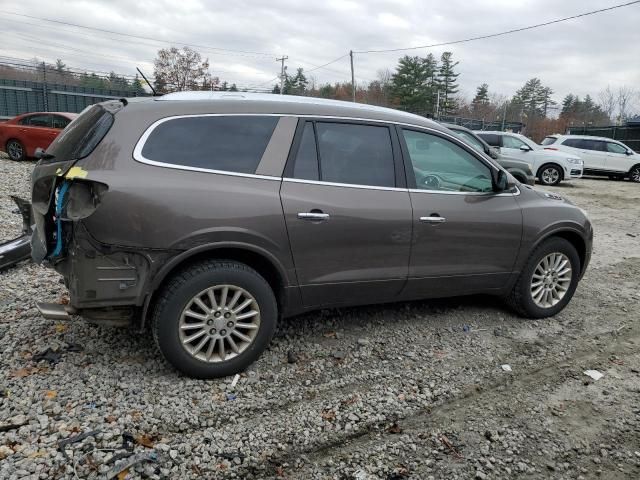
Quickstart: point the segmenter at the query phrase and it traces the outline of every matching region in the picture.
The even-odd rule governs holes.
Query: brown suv
[[[38,304],[44,317],[61,318],[73,313],[102,324],[150,324],[156,342],[166,359],[185,374],[203,378],[229,375],[248,367],[270,343],[278,318],[320,308],[482,293],[504,296],[520,315],[538,318],[556,314],[568,304],[590,259],[593,229],[584,212],[561,197],[526,187],[445,128],[425,118],[389,109],[336,101],[271,95],[183,92],[152,99],[110,101],[90,107],[68,126],[43,155],[33,173],[32,196],[35,226],[31,247],[36,262],[47,262],[63,275],[70,292],[70,305]]]

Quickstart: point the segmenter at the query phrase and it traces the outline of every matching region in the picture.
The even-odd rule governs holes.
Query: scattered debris
[[[501,365],[502,370],[508,372],[512,372],[512,369],[510,365],[508,364],[505,364]]]
[[[52,364],[57,364],[60,360],[62,356],[60,352],[54,351],[49,347],[44,351],[36,354],[32,356],[32,361],[37,363],[44,360]]]
[[[232,393],[227,393],[226,396],[226,400],[229,401],[233,401],[237,399],[237,395]]]
[[[122,437],[122,448],[130,452],[134,450],[135,443],[135,439],[133,435],[131,433],[127,432],[123,432]]]
[[[287,354],[287,361],[289,364],[293,364],[298,362],[299,358],[297,354],[296,353],[292,351],[288,351]]]
[[[233,379],[230,386],[232,387],[230,388],[235,388],[240,378],[240,375],[238,374],[236,374]]]
[[[626,235],[633,238],[637,237],[637,235],[635,234],[630,233],[626,233]]]
[[[11,376],[15,378],[23,378],[34,374],[39,372],[43,370],[43,369],[36,367],[26,367],[15,371],[11,373]]]
[[[135,442],[138,444],[147,448],[154,448],[157,438],[156,436],[151,436],[144,434],[143,435],[139,435],[135,437]]]
[[[82,346],[80,344],[74,343],[67,343],[67,348],[66,346],[65,351],[69,352],[73,352],[78,353],[76,352],[81,352],[84,350]]]
[[[586,375],[590,377],[595,381],[596,381],[603,377],[605,375],[600,372],[596,370],[587,370],[583,372]]]
[[[387,429],[387,432],[393,434],[399,434],[403,432],[402,428],[399,426],[397,422],[392,423]]]
[[[14,454],[15,452],[9,447],[5,445],[1,445],[3,446],[0,446],[0,460],[2,460]]]
[[[450,449],[452,453],[457,457],[455,458],[463,458],[459,451],[457,450],[445,435],[441,435],[439,439],[446,447]]]
[[[118,463],[107,472],[105,478],[108,480],[110,480],[116,477],[122,472],[129,469],[130,467],[134,465],[145,461],[156,462],[158,461],[158,456],[157,452],[154,451],[150,452],[145,452],[137,454],[132,455],[122,462]]]
[[[94,436],[102,432],[100,430],[92,430],[58,441],[57,446],[58,449],[68,461],[69,458],[65,450],[65,446],[79,442],[91,436]]]
[[[323,413],[322,411],[321,416],[324,420],[329,421],[334,421],[336,417],[336,415],[335,411],[329,409],[327,410],[323,410]]]
[[[463,331],[465,332],[469,332],[471,329],[472,328],[468,325],[464,324],[463,327]]]

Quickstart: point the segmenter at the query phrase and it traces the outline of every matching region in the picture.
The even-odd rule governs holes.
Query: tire
[[[553,237],[540,244],[531,254],[510,294],[507,299],[507,303],[521,316],[529,318],[544,318],[555,315],[565,308],[573,296],[579,280],[581,266],[579,256],[574,246],[564,238]],[[544,287],[544,279],[533,278],[537,268],[543,259],[548,258],[549,255],[559,255],[562,260],[566,259],[572,270],[562,278],[569,278],[571,282],[562,284],[566,288],[558,302],[551,304],[557,300],[552,297],[548,305],[542,306],[534,300],[534,281],[541,282]],[[559,271],[560,274],[567,266],[563,266]]]
[[[25,160],[26,156],[26,152],[24,147],[20,141],[12,139],[7,142],[6,147],[6,152],[11,160],[17,161],[21,161]]]
[[[630,169],[629,173],[629,177],[630,181],[636,183],[640,183],[640,164],[637,164]]]
[[[242,371],[259,358],[270,342],[276,328],[278,309],[274,293],[264,278],[247,265],[233,261],[219,260],[209,260],[189,267],[174,275],[160,292],[153,309],[152,328],[155,341],[164,358],[179,371],[190,377],[206,379],[228,376]],[[237,311],[237,317],[233,311],[253,299],[247,308]],[[221,308],[223,302],[233,307],[225,313]],[[241,317],[255,311],[259,313],[242,321]],[[216,304],[213,308],[210,293],[212,287]],[[240,292],[240,298],[232,305],[235,292]],[[207,309],[200,308],[195,298],[199,299]],[[220,355],[220,341],[225,352],[224,356]],[[254,324],[250,329],[238,325]],[[236,345],[237,352],[232,351],[231,342]],[[224,287],[229,287],[225,302]],[[238,333],[248,338],[250,342],[241,339]],[[194,313],[206,318],[193,318]],[[194,328],[194,323],[207,326]],[[237,326],[229,327],[234,321],[238,322]],[[194,340],[186,341],[195,336]]]
[[[562,181],[563,177],[562,170],[557,165],[551,164],[546,164],[541,167],[538,172],[538,179],[541,184],[548,186],[556,186]]]

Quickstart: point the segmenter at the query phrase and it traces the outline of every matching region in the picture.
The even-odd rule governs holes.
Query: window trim
[[[452,134],[431,127],[402,122],[396,122],[387,120],[369,119],[358,117],[347,117],[327,115],[294,114],[290,113],[211,113],[209,114],[194,114],[176,115],[160,118],[147,127],[134,147],[133,159],[141,163],[159,167],[240,177],[261,179],[275,181],[313,184],[347,188],[354,188],[376,190],[401,191],[416,193],[438,194],[473,195],[513,196],[520,196],[520,190],[516,185],[513,192],[504,192],[496,194],[491,192],[446,192],[435,190],[412,190],[409,184],[409,178],[406,173],[406,166],[404,160],[403,145],[398,136],[398,128],[409,128],[420,132],[436,134],[460,144],[464,143]],[[177,118],[202,116],[266,116],[289,117],[297,118],[298,123],[285,165],[280,176],[273,176],[206,169],[161,163],[145,159],[140,154],[146,140],[155,127],[162,122]],[[392,130],[396,130],[396,135],[391,135],[392,143],[396,142],[399,155],[400,169],[396,169],[396,174],[403,178],[406,186],[388,187],[345,184],[291,178],[287,170],[292,153],[295,155],[301,136],[300,126],[305,121],[314,119],[362,122],[368,124],[376,124],[385,125]],[[497,171],[501,169],[491,163],[485,162]],[[471,152],[478,158],[483,160],[479,153]],[[256,172],[261,167],[259,163]],[[469,149],[463,145],[464,149]]]

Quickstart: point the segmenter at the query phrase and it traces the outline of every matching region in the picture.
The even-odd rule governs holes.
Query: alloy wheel
[[[547,167],[549,168],[544,169],[541,176],[544,184],[551,185],[556,183],[559,181],[560,175],[557,169],[552,167]]]
[[[547,254],[542,258],[534,270],[531,280],[531,285],[530,290],[533,301],[538,307],[545,308],[550,308],[558,304],[565,295],[568,290],[572,280],[572,269],[570,260],[565,254],[558,252]]]
[[[637,166],[633,168],[630,174],[630,177],[631,181],[638,183],[640,183],[640,166]]]
[[[9,156],[12,160],[20,160],[23,156],[23,148],[21,144],[19,142],[15,141],[10,141],[7,146],[7,152]]]
[[[253,296],[243,288],[232,285],[216,285],[202,291],[193,297],[186,305],[181,314],[179,325],[180,344],[193,357],[206,362],[223,362],[235,357],[243,352],[252,344],[260,327],[261,317],[259,305]]]

